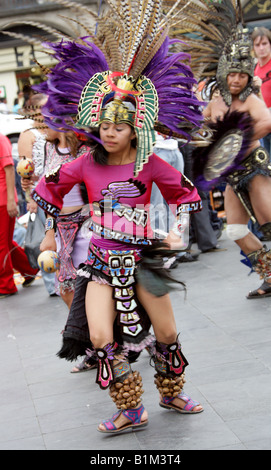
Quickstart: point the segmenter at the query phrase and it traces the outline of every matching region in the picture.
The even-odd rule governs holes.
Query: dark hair
[[[264,27],[255,27],[253,31],[251,37],[253,42],[253,44],[257,37],[264,38],[262,37],[267,37],[271,45],[271,34],[270,30]]]
[[[107,165],[108,152],[105,149],[101,144],[97,142],[94,146],[92,152],[93,158],[95,162],[100,164],[101,165]],[[92,133],[93,136],[99,138],[99,130],[97,129],[93,129],[91,133]]]
[[[108,153],[101,143],[96,143],[94,147],[92,152],[93,158],[95,162],[101,165],[107,165]],[[93,136],[100,138],[99,129],[95,130],[97,129],[93,130],[92,131]],[[137,139],[135,138],[131,141],[131,146],[134,148],[138,147],[137,146]],[[131,129],[133,128],[130,125]]]
[[[65,134],[66,144],[70,151],[70,154],[75,158],[77,157],[78,151],[80,147],[85,144],[83,143],[85,142],[81,142],[77,136],[73,131],[65,131],[64,134]],[[59,136],[51,140],[47,138],[47,141],[53,143],[57,148],[60,142]],[[88,144],[86,140],[85,145],[89,145]],[[61,132],[60,130],[59,133]]]

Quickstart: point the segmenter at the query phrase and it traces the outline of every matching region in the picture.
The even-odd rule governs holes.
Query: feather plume
[[[61,39],[65,37],[69,38],[64,33],[60,33],[57,29],[50,27],[49,26],[39,22],[30,20],[24,20],[23,23],[25,25],[29,25],[40,29],[44,31],[50,35],[55,37]],[[7,24],[5,24],[5,30],[1,30],[1,33],[5,33],[11,36],[13,34],[15,38],[16,37],[16,33],[9,32],[8,29],[9,28],[14,26],[17,25],[17,22],[11,22]],[[28,42],[33,38],[29,36],[24,35],[20,35],[22,39],[26,40]],[[40,44],[43,38],[39,37],[38,36],[35,40],[35,42]],[[17,37],[19,36],[17,33]]]
[[[159,109],[155,126],[168,135],[175,135],[190,141],[192,127],[200,128],[202,122],[201,105],[192,91],[196,82],[189,65],[190,54],[175,51],[179,40],[170,40],[168,35],[171,26],[180,21],[180,15],[185,15],[190,8],[194,8],[192,0],[186,1],[180,0],[169,2],[161,0],[106,0],[106,4],[97,15],[87,6],[74,1],[58,0],[52,3],[62,5],[69,11],[78,11],[81,20],[65,16],[71,25],[71,36],[66,35],[58,42],[42,42],[43,50],[52,56],[56,64],[49,73],[47,81],[35,87],[37,91],[48,94],[49,98],[43,109],[45,120],[57,129],[62,128],[73,129],[76,119],[78,106],[83,89],[90,78],[99,72],[109,71],[126,73],[133,77],[134,83],[142,74],[151,80],[158,95]],[[85,35],[79,34],[73,24],[78,24]],[[89,136],[89,131],[83,129],[81,132]],[[93,32],[90,23],[94,24]]]
[[[217,69],[219,59],[225,45],[226,40],[236,31],[239,24],[243,24],[242,11],[240,1],[236,0],[222,0],[224,2],[204,0],[198,0],[190,4],[188,9],[186,0],[180,0],[180,4],[184,9],[183,14],[179,17],[177,16],[175,24],[170,31],[170,36],[180,38],[183,42],[180,48],[184,51],[188,51],[191,55],[191,60],[190,65],[194,75],[198,80],[207,78],[214,77]],[[174,2],[173,0],[165,0],[166,8],[169,9]]]

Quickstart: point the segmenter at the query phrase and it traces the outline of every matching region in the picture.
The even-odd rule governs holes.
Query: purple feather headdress
[[[43,43],[43,46],[50,51],[58,62],[49,73],[46,81],[38,85],[32,86],[35,90],[48,96],[48,101],[41,109],[46,121],[49,125],[57,130],[65,128],[75,130],[75,123],[74,119],[78,111],[78,106],[83,89],[89,78],[99,71],[102,72],[108,69],[108,65],[103,54],[95,44],[89,42],[83,37],[85,45],[63,40],[58,43]],[[88,136],[89,132],[81,132]]]
[[[108,0],[107,10],[97,20],[95,36],[91,36],[87,27],[88,36],[72,39],[64,39],[58,43],[43,43],[57,63],[49,72],[47,81],[34,87],[38,92],[45,93],[49,98],[42,110],[46,123],[57,130],[70,129],[92,137],[92,129],[100,124],[105,112],[103,102],[107,100],[110,93],[114,92],[112,103],[107,104],[109,120],[120,119],[121,113],[125,114],[125,100],[133,98],[135,105],[133,123],[137,139],[137,154],[135,166],[135,177],[139,172],[151,153],[155,142],[155,130],[181,139],[185,142],[190,141],[193,129],[200,127],[203,120],[201,111],[202,103],[196,97],[192,89],[196,82],[188,64],[189,54],[173,51],[174,43],[168,36],[169,27],[174,17],[173,12],[178,6],[179,0],[164,16],[162,0],[121,0],[122,11],[119,10],[120,4],[119,0]],[[67,3],[63,0],[58,1],[70,7],[74,2]]]
[[[51,71],[46,81],[33,87],[36,91],[47,94],[49,98],[42,111],[48,123],[56,129],[66,128],[74,130],[74,120],[77,115],[78,107],[83,89],[90,78],[98,72],[103,72],[110,68],[102,51],[93,43],[83,37],[84,45],[74,42],[62,40],[58,43],[47,43],[43,45],[52,50],[54,57],[58,62]],[[185,53],[170,53],[169,49],[175,42],[166,37],[165,41],[147,66],[141,73],[152,81],[157,93],[159,105],[157,124],[159,131],[169,135],[176,135],[191,140],[189,130],[193,126],[200,127],[203,119],[201,112],[202,102],[199,102],[192,90],[196,82],[189,66],[184,63],[190,57]],[[80,132],[92,137],[91,131],[81,130]]]

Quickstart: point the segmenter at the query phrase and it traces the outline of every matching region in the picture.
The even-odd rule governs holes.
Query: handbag
[[[37,214],[32,213],[34,214],[30,214],[28,222],[27,230],[25,238],[24,250],[26,254],[31,267],[35,269],[39,269],[37,261],[38,257],[40,253],[40,245],[45,235],[45,231],[44,224]]]

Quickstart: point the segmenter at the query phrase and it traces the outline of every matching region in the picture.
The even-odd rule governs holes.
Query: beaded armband
[[[189,220],[191,208],[190,208],[189,204],[184,204],[180,206],[179,207],[177,211],[177,216],[173,227],[172,230],[174,234],[183,239],[189,237]],[[183,240],[187,242],[189,241],[185,240]],[[184,235],[186,234],[187,236]]]

